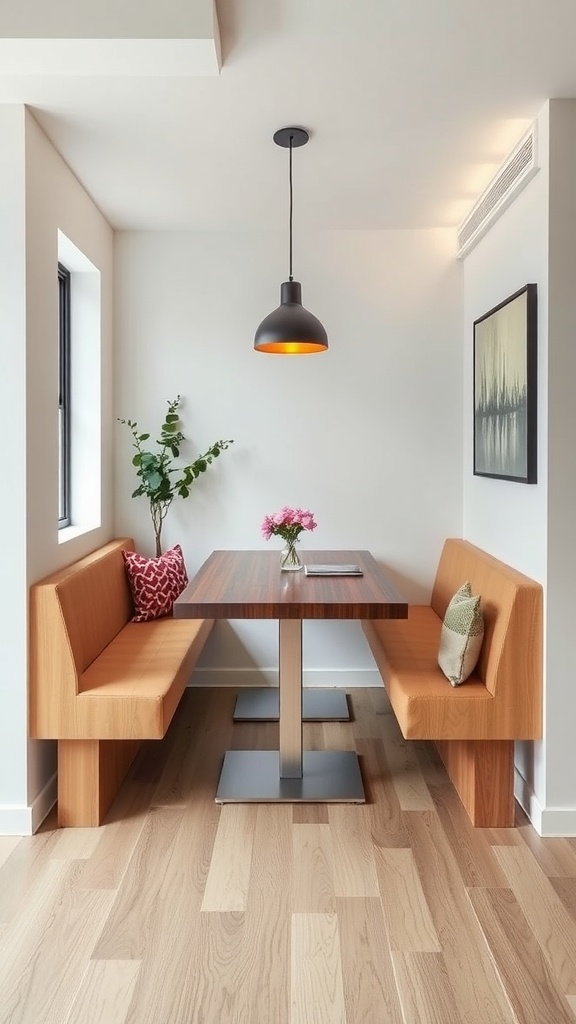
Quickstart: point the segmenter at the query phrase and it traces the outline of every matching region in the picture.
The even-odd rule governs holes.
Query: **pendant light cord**
[[[289,241],[289,281],[293,280],[292,263],[293,265],[293,243],[292,239],[293,229],[293,196],[292,173],[292,163],[293,135],[290,136],[289,157]]]

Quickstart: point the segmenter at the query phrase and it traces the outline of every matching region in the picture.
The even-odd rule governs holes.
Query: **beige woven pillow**
[[[466,582],[459,589],[451,600],[446,610],[442,626],[438,659],[438,665],[453,687],[458,686],[469,677],[477,663],[483,641],[484,625],[479,596],[473,597],[470,582]]]

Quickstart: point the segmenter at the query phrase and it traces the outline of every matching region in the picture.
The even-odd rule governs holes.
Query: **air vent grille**
[[[490,184],[478,200],[458,230],[458,258],[465,256],[513,199],[535,174],[538,169],[536,158],[536,125],[533,125],[500,169]]]

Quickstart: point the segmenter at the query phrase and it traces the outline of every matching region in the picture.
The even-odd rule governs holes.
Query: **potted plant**
[[[192,486],[201,474],[205,472],[217,457],[232,444],[233,440],[218,440],[203,455],[199,455],[193,462],[182,467],[176,465],[185,436],[182,431],[178,411],[182,397],[178,395],[175,400],[168,401],[168,410],[157,441],[158,451],[152,453],[144,446],[151,436],[148,432],[140,433],[137,421],[119,418],[119,422],[126,425],[132,432],[136,453],[131,461],[141,482],[132,493],[132,497],[144,496],[148,499],[154,532],[157,558],[162,554],[161,537],[164,520],[175,497],[187,498],[190,494]]]

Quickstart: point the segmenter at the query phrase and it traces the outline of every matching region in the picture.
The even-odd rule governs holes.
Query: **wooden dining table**
[[[210,555],[174,604],[174,616],[186,618],[255,619],[277,619],[279,623],[279,750],[230,750],[225,753],[215,802],[366,802],[357,753],[353,751],[303,750],[302,620],[346,620],[407,618],[408,604],[387,573],[366,550],[301,551],[302,562],[312,565],[355,564],[361,568],[362,576],[307,576],[304,571],[281,572],[279,552],[270,550],[216,550]]]

